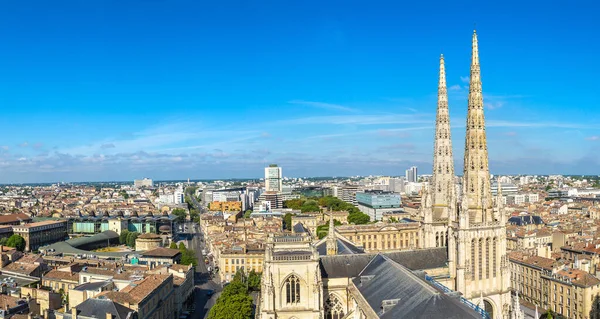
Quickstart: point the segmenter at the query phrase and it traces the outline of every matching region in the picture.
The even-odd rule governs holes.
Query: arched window
[[[493,248],[492,258],[493,272],[493,277],[496,277],[497,273],[497,267],[498,269],[497,262],[497,250],[496,252],[497,241],[496,237],[494,237],[492,246]]]
[[[484,310],[488,313],[489,317],[490,318],[494,318],[493,307],[491,303],[489,301],[485,300],[484,301]]]
[[[478,255],[478,278],[480,281],[483,277],[483,239],[480,238],[479,240],[478,247],[479,248]]]
[[[296,304],[300,302],[300,282],[299,278],[294,275],[292,275],[285,281],[286,297],[286,303],[289,304]]]
[[[324,309],[325,311],[325,319],[342,319],[344,316],[344,308],[341,302],[337,296],[333,294],[330,294],[327,300],[326,300]]]
[[[475,280],[476,266],[476,241],[474,238],[471,242],[471,279],[474,280]]]
[[[491,246],[490,238],[486,238],[486,254],[487,258],[486,273],[485,278],[490,278],[490,267],[493,267],[493,264],[490,264],[491,256],[490,257],[491,250]]]

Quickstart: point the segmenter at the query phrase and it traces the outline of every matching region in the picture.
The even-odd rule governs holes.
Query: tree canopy
[[[214,305],[210,310],[208,315],[208,319],[252,319],[253,306],[252,299],[249,293],[250,289],[254,290],[254,287],[260,287],[260,274],[251,272],[247,278],[241,270],[234,276],[234,279],[226,286]],[[258,276],[258,283],[256,280]]]
[[[127,244],[126,240],[129,233],[129,231],[127,230],[122,230],[119,236],[119,242],[120,244],[125,245]]]
[[[320,211],[320,207],[327,207],[331,211],[348,211],[348,222],[351,224],[366,224],[370,222],[369,216],[363,213],[356,207],[350,203],[345,202],[335,197],[327,196],[325,197],[306,199],[303,198],[284,201],[284,206],[288,208],[297,209],[301,210],[303,212],[311,212]]]
[[[283,218],[284,226],[285,229],[290,230],[291,230],[292,224],[292,218],[293,214],[289,213],[286,213]]]
[[[178,249],[179,249],[182,255],[181,260],[181,264],[186,265],[188,265],[197,266],[198,262],[194,251],[190,249],[187,249],[184,243],[182,241],[179,245]]]
[[[172,210],[171,214],[175,216],[176,216],[175,221],[179,223],[180,223],[184,222],[187,216],[187,213],[185,209],[181,208],[176,208]]]
[[[125,240],[126,245],[132,248],[135,248],[135,244],[136,240],[139,235],[139,233],[137,232],[128,232],[128,233],[126,237],[126,242]]]
[[[6,243],[7,246],[16,248],[19,251],[24,251],[26,244],[26,243],[23,237],[17,234],[13,234],[13,235],[9,237]]]

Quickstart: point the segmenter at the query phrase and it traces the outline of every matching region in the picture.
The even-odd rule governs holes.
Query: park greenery
[[[353,224],[366,224],[370,222],[369,216],[361,212],[358,208],[351,204],[331,196],[325,196],[327,197],[313,198],[304,198],[288,200],[284,202],[284,206],[288,208],[299,210],[303,213],[310,212],[320,212],[322,207],[326,207],[330,211],[346,211],[349,213],[348,218],[348,223]],[[285,227],[289,230],[291,229],[291,225]],[[291,223],[291,216],[290,221]]]
[[[119,236],[119,243],[123,245],[127,245],[129,247],[133,249],[135,249],[135,242],[139,235],[139,233],[137,232],[131,232],[127,230],[123,230]]]
[[[19,251],[24,251],[25,247],[26,247],[26,243],[23,237],[17,234],[14,234],[9,237],[0,239],[0,245],[3,245],[15,248]]]
[[[260,284],[261,274],[252,271],[246,276],[241,268],[236,274],[231,282],[226,286],[214,305],[211,309],[208,315],[208,319],[228,319],[232,318],[239,319],[252,319],[253,306],[252,299],[250,295],[250,291],[258,291],[260,288]]]

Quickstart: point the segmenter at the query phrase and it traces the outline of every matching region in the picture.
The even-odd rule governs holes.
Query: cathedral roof
[[[336,235],[337,253],[339,255],[365,254],[363,249],[356,246],[349,241],[343,239]],[[316,244],[316,248],[320,256],[327,255],[327,249],[326,240],[322,240]]]
[[[306,228],[304,227],[302,223],[298,222],[293,227],[293,233],[306,233],[308,232]]]
[[[321,256],[320,261],[320,267],[322,271],[322,276],[326,278],[352,278],[357,276],[377,254],[345,254],[347,255]],[[448,259],[447,250],[443,248],[435,248],[383,253],[383,255],[411,270],[424,270],[445,267]]]
[[[481,315],[462,303],[457,295],[448,295],[432,285],[408,269],[384,255],[377,254],[352,281],[364,299],[377,314],[380,319],[400,318],[481,318]]]

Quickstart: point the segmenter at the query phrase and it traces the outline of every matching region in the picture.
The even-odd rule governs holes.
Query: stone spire
[[[521,310],[520,308],[519,293],[520,292],[516,291],[515,296],[512,297],[511,314],[510,319],[522,319],[524,318],[524,314]],[[536,310],[537,312],[537,308],[536,306]],[[536,319],[539,318],[538,316]]]
[[[440,55],[440,62],[436,124],[434,150],[432,188],[431,194],[434,208],[433,213],[435,219],[448,219],[449,211],[455,205],[451,202],[455,198],[454,175],[454,168],[452,148],[450,123],[444,59],[443,55]]]
[[[333,213],[330,213],[329,228],[327,237],[326,241],[326,245],[327,255],[336,255],[337,253],[337,240],[335,234],[334,221],[333,217]]]
[[[492,221],[493,215],[487,145],[485,128],[484,109],[478,52],[478,44],[476,31],[474,31],[472,41],[472,61],[471,65],[466,130],[464,162],[464,171],[463,180],[465,193],[462,195],[468,199],[469,205],[469,217],[471,222],[476,223],[480,223]]]

